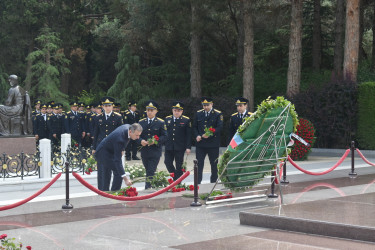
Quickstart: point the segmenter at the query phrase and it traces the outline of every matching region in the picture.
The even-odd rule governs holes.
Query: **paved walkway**
[[[318,207],[326,203],[330,214],[323,214],[333,222],[373,226],[373,218],[352,209],[363,203],[370,207],[375,195],[375,167],[371,167],[356,157],[356,170],[358,177],[354,179],[349,179],[350,159],[348,158],[337,170],[322,176],[310,176],[300,172],[288,164],[288,175],[289,185],[281,186],[283,195],[283,204],[280,198],[274,199],[262,198],[238,202],[190,207],[192,199],[183,197],[181,193],[166,193],[152,199],[133,202],[124,202],[108,199],[97,195],[78,184],[71,189],[71,201],[75,208],[69,213],[61,211],[61,206],[65,203],[63,182],[31,202],[16,208],[0,212],[0,234],[4,233],[22,242],[24,246],[29,245],[36,249],[232,249],[375,249],[375,244],[359,241],[282,231],[277,231],[264,227],[240,225],[239,214],[244,211],[266,210],[279,211],[283,214],[289,214],[289,206],[300,212],[310,208],[310,219],[323,215]],[[44,184],[35,180],[27,180],[30,184],[18,182],[17,186],[23,186],[23,191],[12,191],[13,187],[1,183],[0,205],[9,204],[13,201],[27,197]],[[303,168],[318,172],[329,168],[338,161],[339,156],[331,157],[312,154],[308,161],[298,162]],[[207,161],[203,183],[200,187],[200,193],[208,192],[213,186],[209,182],[209,165]],[[329,204],[339,204],[341,198],[345,199],[347,211]],[[192,168],[193,157],[189,155],[189,168]],[[140,195],[152,192],[143,190]],[[369,160],[375,163],[375,158],[371,156]],[[91,181],[95,183],[95,176],[91,176]],[[368,209],[370,213],[374,211],[373,207]],[[159,168],[163,169],[162,159]],[[192,182],[191,176],[186,182]],[[9,188],[5,193],[3,187]],[[234,194],[235,197],[244,194]]]

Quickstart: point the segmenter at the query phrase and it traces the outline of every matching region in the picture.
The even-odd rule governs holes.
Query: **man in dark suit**
[[[191,144],[191,122],[189,117],[183,116],[184,104],[179,101],[175,101],[172,105],[172,111],[173,115],[167,116],[165,119],[165,123],[167,127],[167,132],[168,136],[167,140],[165,144],[165,158],[164,162],[169,173],[174,173],[174,180],[176,180],[183,174],[182,167],[184,154],[190,154]],[[173,165],[175,160],[175,166]]]
[[[117,128],[108,136],[103,139],[97,147],[95,155],[97,161],[98,171],[98,189],[104,191],[109,191],[109,187],[111,178],[111,172],[113,172],[113,179],[111,189],[113,191],[121,189],[122,179],[125,183],[128,186],[132,185],[131,181],[126,177],[124,169],[121,158],[124,150],[129,140],[138,140],[142,131],[142,126],[136,123],[131,125],[122,125]]]
[[[140,114],[138,110],[137,112],[137,103],[134,101],[129,101],[128,104],[128,110],[124,111],[122,115],[123,115],[124,124],[129,124],[138,123],[140,119]],[[135,160],[140,160],[137,156],[137,145],[136,141],[130,141],[125,151],[126,160],[129,161],[132,159]]]
[[[147,118],[144,118],[139,121],[139,124],[143,127],[143,131],[141,137],[137,142],[142,145],[141,154],[142,162],[146,170],[146,178],[151,179],[154,175],[162,153],[162,144],[166,141],[167,137],[167,133],[165,124],[163,120],[156,117],[158,110],[158,104],[153,101],[148,101],[146,107],[147,114]],[[151,183],[146,180],[145,189],[151,188]],[[155,138],[156,135],[158,140],[157,144],[150,139]]]
[[[71,102],[70,105],[71,106],[71,110],[66,113],[64,119],[64,123],[65,133],[69,133],[71,134],[71,138],[77,142],[79,144],[81,144],[81,140],[85,137],[84,116],[84,115],[78,112],[78,103],[76,102]]]
[[[47,106],[46,104],[42,104],[41,107],[41,113],[36,115],[34,119],[34,126],[33,133],[35,136],[36,141],[37,139],[37,144],[40,139],[49,138],[49,131],[48,129],[49,117],[46,112],[47,108]]]
[[[92,136],[93,136],[93,149],[96,150],[96,148],[102,140],[106,137],[119,126],[123,125],[122,117],[119,113],[113,112],[113,108],[114,98],[110,97],[105,97],[103,98],[102,99],[102,103],[104,111],[103,113],[97,116],[95,122],[96,122]]]
[[[58,146],[61,140],[61,136],[63,127],[63,118],[60,114],[59,116],[59,103],[56,103],[53,107],[53,111],[50,117],[49,118],[49,126],[50,138],[54,145],[57,146]]]
[[[248,112],[247,107],[248,100],[247,99],[242,97],[238,97],[237,99],[236,97],[236,102],[237,112],[231,115],[230,119],[229,134],[229,141],[232,139],[238,128],[243,122],[243,120],[245,117],[249,117],[254,113]]]
[[[217,181],[218,175],[217,164],[219,155],[220,139],[220,135],[223,125],[223,116],[220,110],[213,109],[213,103],[212,99],[207,97],[203,97],[202,100],[203,109],[197,111],[194,122],[193,129],[194,134],[196,143],[196,157],[198,161],[198,183],[200,184],[202,180],[203,171],[204,165],[204,160],[207,154],[208,155],[211,167],[211,173],[210,182],[213,183]],[[209,128],[214,129],[213,135],[209,136],[204,130]]]

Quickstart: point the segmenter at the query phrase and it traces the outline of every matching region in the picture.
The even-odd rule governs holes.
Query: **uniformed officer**
[[[35,137],[35,138],[38,142],[40,139],[48,138],[49,136],[48,125],[50,117],[46,114],[47,106],[46,104],[42,104],[41,107],[41,113],[36,115],[34,124],[35,124],[33,133]]]
[[[64,118],[64,122],[65,132],[71,134],[71,138],[77,142],[79,144],[81,144],[81,140],[85,137],[84,116],[80,113],[78,111],[78,103],[76,102],[71,102],[70,104],[71,110],[66,113]]]
[[[168,136],[167,140],[165,144],[165,160],[164,162],[169,173],[174,173],[174,180],[176,180],[183,174],[182,167],[184,154],[190,154],[191,144],[191,122],[189,117],[183,116],[184,104],[179,101],[175,101],[172,105],[172,111],[173,115],[167,116],[165,119],[165,123],[167,127],[167,132]],[[173,165],[175,160],[175,166]]]
[[[140,114],[138,110],[137,109],[137,103],[134,101],[129,101],[128,104],[128,108],[129,109],[124,112],[123,111],[123,116],[124,124],[129,124],[138,123],[140,119]],[[126,161],[130,161],[131,159],[135,160],[139,160],[141,159],[137,157],[137,146],[138,146],[136,141],[130,141],[127,146],[125,150]]]
[[[55,104],[55,102],[53,101],[51,101],[47,103],[47,112],[46,110],[47,115],[51,115],[53,111],[53,107]]]
[[[247,109],[247,105],[248,101],[247,99],[242,97],[237,97],[236,100],[237,112],[231,115],[230,119],[229,134],[229,141],[232,139],[238,128],[243,122],[243,119],[252,115],[254,113],[249,112]]]
[[[91,107],[90,105],[85,105],[84,109],[85,123],[85,130],[86,134],[82,142],[82,146],[87,148],[91,147],[92,143],[92,140],[91,135],[92,131],[89,129],[91,128],[90,124],[92,120],[92,116]]]
[[[42,113],[40,112],[41,100],[36,100],[34,103],[34,110],[32,112],[32,117],[34,118],[36,115]]]
[[[121,115],[121,105],[122,104],[115,102],[113,106],[113,111],[117,113],[120,113]]]
[[[113,108],[114,98],[110,97],[106,97],[102,98],[102,103],[104,111],[104,112],[96,117],[96,123],[94,127],[93,135],[93,147],[94,151],[93,152],[95,153],[96,148],[102,140],[118,127],[122,125],[123,123],[121,115],[119,113],[113,112]]]
[[[147,102],[146,108],[147,114],[147,118],[140,119],[139,124],[143,127],[143,131],[141,137],[137,142],[142,145],[141,154],[142,162],[146,170],[146,178],[151,179],[154,175],[162,153],[162,144],[166,141],[167,137],[166,125],[162,119],[156,117],[158,110],[158,104],[152,100]],[[151,188],[151,183],[146,180],[145,188],[147,189]],[[154,137],[154,141],[158,139],[158,143],[150,142]]]
[[[202,180],[203,171],[204,165],[204,160],[207,154],[208,155],[211,167],[211,173],[210,182],[215,183],[218,177],[217,170],[217,163],[219,155],[220,139],[220,135],[223,125],[223,116],[220,110],[213,109],[213,103],[212,99],[207,97],[203,97],[201,102],[204,108],[196,112],[193,128],[196,144],[196,157],[198,161],[198,183],[200,184]],[[212,136],[208,136],[205,130],[210,128],[215,130]]]
[[[53,144],[57,146],[61,140],[61,136],[63,128],[63,119],[64,119],[59,113],[60,104],[58,103],[56,103],[53,107],[53,112],[51,116],[49,118],[49,137],[51,140]]]

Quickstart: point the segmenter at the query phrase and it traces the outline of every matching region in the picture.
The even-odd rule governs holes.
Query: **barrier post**
[[[290,181],[286,180],[286,173],[287,175],[286,166],[286,158],[283,166],[283,178],[280,182],[283,184],[289,184],[289,182]]]
[[[62,205],[62,209],[73,209],[73,205],[70,204],[69,191],[69,163],[67,160],[65,163],[66,185],[66,204]]]
[[[277,198],[278,196],[279,195],[275,194],[275,171],[277,170],[273,170],[272,172],[271,179],[271,192],[268,196],[268,198]]]
[[[190,206],[199,206],[203,205],[197,200],[199,199],[198,194],[198,168],[197,164],[198,162],[195,158],[194,163],[194,202],[191,203]]]
[[[355,147],[355,143],[353,140],[351,143],[351,172],[349,173],[349,177],[354,178],[358,175],[357,174],[355,171],[354,155]]]

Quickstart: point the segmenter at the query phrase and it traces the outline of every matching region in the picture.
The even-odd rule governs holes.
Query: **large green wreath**
[[[257,110],[254,115],[245,119],[244,123],[238,128],[237,132],[241,137],[244,142],[238,145],[234,150],[230,145],[219,159],[218,170],[220,175],[225,170],[220,179],[223,184],[228,188],[235,189],[246,187],[252,187],[260,181],[266,176],[270,174],[276,163],[276,158],[271,159],[275,151],[275,146],[266,141],[272,136],[269,128],[278,117],[282,117],[282,122],[286,124],[282,129],[278,130],[275,136],[277,140],[285,140],[285,144],[281,145],[277,145],[276,150],[284,153],[278,157],[285,156],[286,148],[282,145],[287,145],[290,139],[289,137],[290,133],[295,132],[298,124],[298,117],[293,104],[279,95],[275,100],[269,99],[265,100],[259,105]],[[284,116],[280,115],[290,103],[289,114]],[[243,160],[243,161],[229,164],[227,163],[234,158]],[[248,154],[249,148],[249,144],[252,148],[253,152]],[[259,160],[259,153],[265,155]],[[265,135],[260,139],[256,139],[263,134]]]

